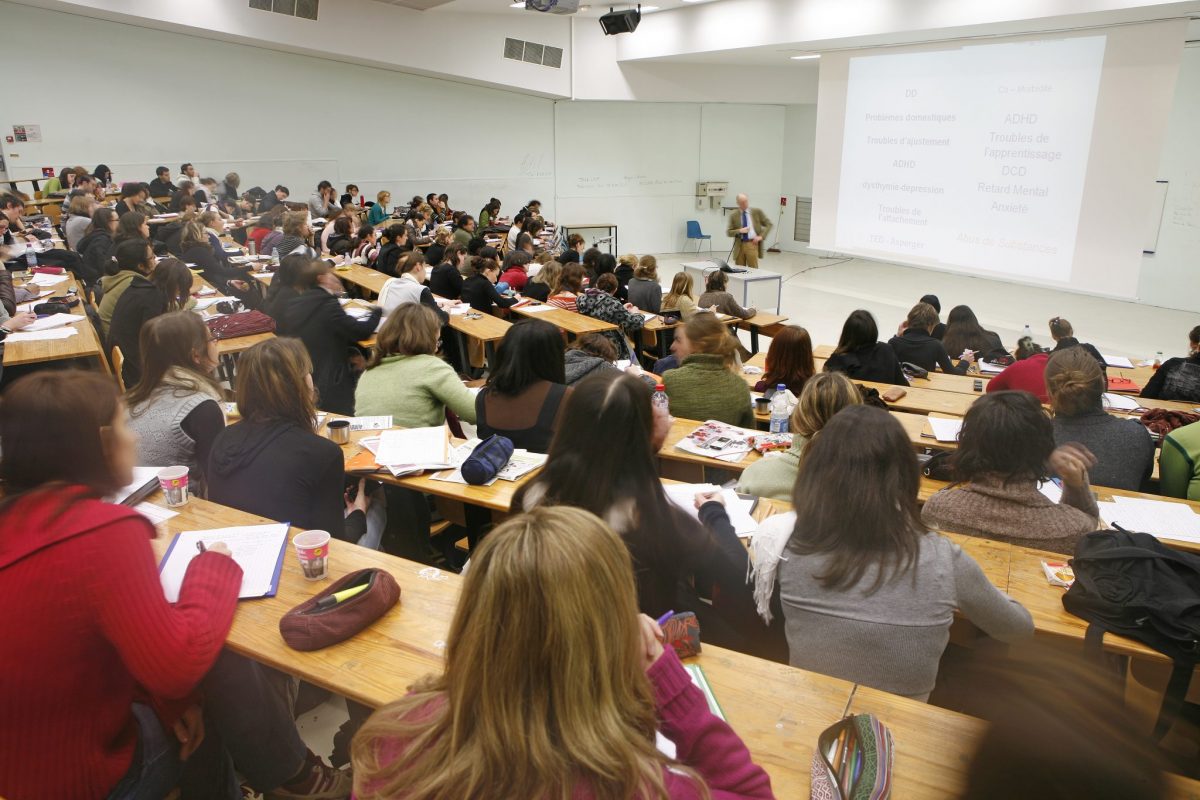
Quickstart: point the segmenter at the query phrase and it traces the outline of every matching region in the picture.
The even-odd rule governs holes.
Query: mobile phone
[[[733,444],[733,439],[728,436],[720,436],[709,443],[708,448],[716,450],[722,450]]]
[[[983,383],[981,379],[975,379],[973,382],[973,390],[976,392],[983,392]]]

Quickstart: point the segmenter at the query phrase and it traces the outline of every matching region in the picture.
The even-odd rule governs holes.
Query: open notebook
[[[232,527],[179,533],[169,547],[160,565],[160,578],[166,598],[171,604],[178,601],[181,584],[191,560],[199,555],[198,542],[202,542],[207,546],[221,541],[229,546],[233,558],[244,571],[238,598],[244,599],[274,596],[277,592],[284,555],[288,541],[289,523],[272,524]]]

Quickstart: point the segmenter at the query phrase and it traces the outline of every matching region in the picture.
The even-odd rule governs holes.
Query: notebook
[[[937,441],[942,442],[957,442],[963,422],[961,418],[955,419],[940,418],[929,416],[927,420],[928,425]]]
[[[157,474],[161,471],[162,467],[146,467],[138,466],[133,468],[133,478],[132,482],[105,499],[106,502],[131,506],[137,506],[146,497],[158,488]]]
[[[182,532],[176,535],[160,563],[160,578],[166,598],[171,604],[178,601],[181,584],[192,559],[199,555],[198,542],[204,542],[206,546],[219,541],[228,545],[234,559],[244,571],[238,598],[244,599],[274,596],[277,592],[284,555],[288,541],[289,523],[274,523],[265,525],[243,526],[197,531]]]

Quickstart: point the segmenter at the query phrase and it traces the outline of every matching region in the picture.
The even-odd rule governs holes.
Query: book
[[[732,462],[741,461],[752,448],[751,439],[758,433],[713,420],[708,420],[674,445],[679,449],[697,455]]]
[[[177,603],[182,582],[191,560],[201,554],[196,544],[202,541],[206,546],[222,541],[230,548],[233,558],[244,571],[239,594],[240,600],[274,596],[277,592],[283,560],[288,542],[289,523],[274,523],[263,525],[243,526],[177,533],[160,563],[160,578],[167,601]]]
[[[158,488],[158,481],[157,476],[162,467],[148,467],[138,466],[133,468],[133,482],[104,499],[107,502],[135,507]]]

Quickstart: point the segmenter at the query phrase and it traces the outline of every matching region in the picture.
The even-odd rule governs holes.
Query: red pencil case
[[[43,274],[60,275],[65,274],[66,270],[62,267],[48,266],[40,266],[36,267],[33,267],[31,271],[36,274]]]

